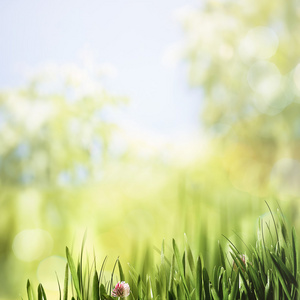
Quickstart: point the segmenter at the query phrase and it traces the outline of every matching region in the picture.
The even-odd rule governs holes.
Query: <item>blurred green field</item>
[[[2,210],[7,212],[6,219],[2,218],[1,247],[3,272],[0,277],[3,285],[2,294],[10,295],[10,299],[16,299],[20,293],[24,296],[26,279],[30,278],[33,283],[42,282],[47,293],[57,289],[55,271],[63,282],[65,261],[65,246],[69,246],[76,254],[80,247],[85,231],[87,232],[87,252],[92,257],[94,252],[100,260],[108,255],[107,269],[109,274],[115,261],[119,255],[126,271],[128,261],[139,270],[143,269],[148,256],[153,257],[155,261],[160,259],[160,255],[154,250],[160,248],[163,238],[169,246],[173,237],[182,247],[186,235],[194,252],[202,255],[208,270],[212,271],[212,267],[219,261],[218,239],[225,245],[226,241],[222,234],[229,238],[241,249],[246,249],[239,236],[247,243],[254,243],[257,231],[259,217],[269,224],[271,218],[263,198],[259,198],[233,188],[226,175],[214,166],[214,163],[202,163],[204,170],[169,167],[145,163],[137,165],[135,170],[129,165],[124,177],[112,176],[112,182],[106,182],[90,188],[50,189],[25,188],[18,192],[14,190],[6,191],[2,199]],[[290,200],[280,203],[290,223],[299,228],[297,215],[292,208],[298,202]],[[272,196],[266,199],[274,206],[276,202]],[[124,172],[127,167],[123,165],[117,172]],[[211,170],[212,173],[207,174],[206,170]]]
[[[86,249],[90,255],[96,254],[100,259],[108,255],[107,270],[111,270],[118,256],[126,269],[127,262],[142,271],[150,257],[160,260],[159,250],[164,239],[168,246],[174,237],[180,248],[185,244],[185,234],[194,253],[201,254],[209,273],[219,261],[218,239],[226,246],[225,235],[243,250],[244,243],[253,243],[256,237],[259,218],[270,223],[270,214],[266,201],[273,207],[281,206],[287,221],[299,231],[300,163],[300,97],[299,30],[300,6],[298,2],[281,0],[276,2],[262,1],[206,1],[196,9],[188,11],[181,16],[181,25],[185,34],[182,50],[182,58],[187,68],[187,79],[191,88],[201,90],[204,98],[198,100],[203,104],[199,115],[199,135],[193,141],[183,142],[180,147],[164,142],[158,145],[147,137],[130,136],[115,123],[116,111],[131,103],[129,98],[105,89],[101,83],[102,77],[74,65],[54,65],[36,73],[23,87],[0,91],[0,267],[0,300],[11,300],[25,297],[26,281],[28,277],[36,286],[40,281],[49,295],[56,299],[58,291],[55,273],[63,279],[65,264],[65,246],[78,252],[85,232],[87,233]]]

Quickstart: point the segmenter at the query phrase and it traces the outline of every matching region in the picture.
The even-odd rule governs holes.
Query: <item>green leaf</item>
[[[230,253],[235,263],[238,267],[240,271],[240,275],[244,284],[246,294],[248,298],[249,299],[253,299],[253,296],[250,289],[244,274],[245,270],[244,269],[243,263],[239,255],[240,254],[236,255],[235,256],[232,252]]]
[[[218,291],[218,275],[219,271],[216,266],[215,267],[214,265],[212,278],[213,282],[213,286],[216,291]]]
[[[160,297],[161,293],[161,288],[160,279],[159,281],[157,277],[155,280],[155,285],[157,297],[161,298]]]
[[[182,258],[183,273],[183,276],[185,279],[186,275],[186,264],[185,257],[185,253],[184,251]]]
[[[138,295],[139,299],[143,299],[143,292],[142,281],[140,275],[138,277],[137,285],[138,291]]]
[[[61,288],[61,287],[58,277],[57,273],[54,274],[56,274],[56,278],[58,286],[59,292],[59,300],[61,300],[62,293]]]
[[[205,295],[205,299],[210,299],[210,285],[208,273],[205,267],[203,269],[203,279],[204,289]]]
[[[125,277],[121,264],[119,260],[118,261],[118,267],[119,271],[120,281],[125,281]]]
[[[185,292],[183,291],[184,287],[183,289],[182,284],[178,284],[177,287],[177,299],[186,299],[186,297],[184,297]]]
[[[241,276],[244,286],[245,286],[245,291],[247,295],[248,299],[255,299],[251,291],[247,281],[243,272],[242,270],[240,273],[240,277]]]
[[[283,278],[281,274],[277,274],[280,276],[278,276],[279,280],[281,283],[281,285],[286,295],[289,300],[292,300],[292,298],[288,289],[286,285],[286,283]]]
[[[103,274],[104,272],[104,268],[107,260],[107,256],[106,256],[103,261],[101,267],[100,271],[99,272],[99,283],[103,282],[102,281]]]
[[[292,252],[293,256],[292,254],[293,260],[293,272],[295,279],[297,276],[297,266],[298,262],[297,258],[296,241],[296,236],[295,229],[293,226],[292,231]]]
[[[197,259],[196,274],[196,300],[201,300],[202,298],[202,264],[200,256],[199,255]]]
[[[221,271],[222,269],[222,275],[221,273],[220,278],[222,285],[222,298],[223,300],[227,300],[228,298],[229,291],[228,288],[228,283],[227,272],[226,270],[222,268]]]
[[[174,276],[175,269],[174,271],[175,257],[173,253],[172,258],[170,270],[169,282],[168,291],[170,292],[172,291]]]
[[[248,274],[252,281],[254,285],[254,289],[256,293],[258,299],[263,299],[264,297],[264,286],[262,282],[255,269],[249,264],[248,267]]]
[[[232,300],[233,300],[237,299],[239,288],[239,272],[241,271],[237,270],[234,281],[233,280],[233,284],[230,291],[230,295],[229,299]]]
[[[173,249],[177,263],[177,264],[181,278],[184,289],[187,299],[190,299],[190,297],[186,282],[185,277],[185,273],[184,268],[179,252],[178,248],[174,239],[173,240]]]
[[[297,281],[293,274],[291,272],[282,261],[280,258],[272,253],[270,253],[271,258],[276,268],[280,274],[281,274],[282,278],[286,280],[286,282],[294,284],[296,286],[298,285]]]
[[[99,300],[99,294],[100,296],[99,289],[99,283],[97,271],[95,270],[94,276],[93,279],[93,300]]]
[[[291,294],[287,286],[286,282],[294,284],[296,286],[297,286],[297,282],[293,275],[292,274],[286,267],[279,258],[274,255],[275,254],[270,253],[271,259],[273,260],[274,264],[275,267],[277,271],[276,274],[278,277],[284,291],[288,299],[291,300]]]
[[[271,284],[270,283],[271,279],[270,275],[271,276],[270,270],[268,270],[267,283],[265,286],[264,293],[264,299],[266,300],[271,298],[269,298],[270,294],[270,288]]]
[[[35,298],[34,293],[29,280],[27,280],[27,288],[26,286],[28,300],[35,300]]]
[[[83,286],[82,279],[83,281],[82,273],[82,269],[80,261],[77,264],[77,276],[79,284],[79,288],[81,292],[82,297],[83,295]]]
[[[266,205],[267,205],[271,215],[273,222],[276,235],[277,238],[277,242],[279,242],[279,237],[277,228],[275,219],[272,211],[270,207],[266,201],[265,200]]]
[[[216,288],[212,288],[211,290],[212,296],[214,300],[220,300],[220,299],[215,289]]]
[[[195,265],[193,255],[190,247],[187,242],[186,240],[186,248],[187,258],[191,272],[192,272],[193,275],[195,270]]]
[[[65,271],[64,286],[64,291],[63,300],[67,300],[68,298],[68,292],[69,276],[69,271],[68,264],[66,264]]]
[[[114,272],[118,261],[118,257],[113,267],[112,273],[111,274],[111,278],[109,292],[111,294],[113,284],[113,280]]]
[[[292,231],[292,249],[293,267],[293,274],[296,279],[297,277],[297,272],[298,258],[296,246],[296,236],[295,229],[293,226]],[[292,288],[292,293],[293,299],[297,299],[297,292],[298,294],[297,288],[294,288],[294,285]]]
[[[128,264],[129,268],[129,273],[132,279],[136,286],[137,286],[138,280],[138,274],[132,265]]]
[[[102,296],[106,295],[107,294],[106,291],[105,287],[102,283],[100,286],[100,297],[102,300]]]
[[[220,241],[218,241],[220,255],[221,263],[222,267],[226,270],[226,265],[225,261],[224,252],[220,243]]]
[[[42,284],[39,284],[38,287],[38,300],[47,300],[47,298],[43,287]]]
[[[168,291],[168,300],[177,300],[173,292],[172,291]]]
[[[146,299],[153,299],[153,293],[154,295],[152,287],[151,278],[148,274],[147,276],[146,281]]]
[[[82,294],[80,288],[79,281],[75,266],[74,262],[70,254],[68,247],[66,247],[66,255],[67,259],[71,274],[73,282],[77,295],[77,297],[81,300],[82,300]]]

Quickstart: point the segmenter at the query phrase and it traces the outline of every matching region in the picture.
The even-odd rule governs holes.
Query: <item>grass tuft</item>
[[[193,252],[185,237],[184,249],[180,249],[174,238],[172,242],[172,247],[169,254],[166,250],[165,240],[159,252],[160,258],[158,265],[153,265],[148,252],[146,250],[144,267],[140,272],[132,265],[128,263],[128,271],[125,273],[119,258],[116,260],[109,280],[105,279],[103,275],[107,259],[105,256],[99,271],[96,266],[96,259],[94,255],[93,270],[84,264],[83,254],[84,250],[82,246],[77,265],[67,247],[66,254],[67,262],[63,289],[58,281],[59,293],[59,299],[92,300],[115,299],[110,295],[117,281],[122,282],[127,280],[130,286],[130,294],[127,298],[131,300],[163,299],[170,300],[180,299],[195,300],[212,300],[223,299],[227,300],[244,299],[290,299],[299,299],[299,276],[297,243],[295,228],[289,229],[280,209],[276,215],[270,209],[273,224],[259,222],[259,229],[255,245],[245,245],[246,253],[241,252],[226,236],[224,241],[229,242],[229,250],[226,252],[219,241],[218,246],[221,263],[208,270],[200,254]],[[28,300],[46,300],[47,296],[42,284],[38,285],[36,297],[29,279],[26,287]],[[69,273],[72,277],[69,285]],[[271,235],[275,232],[275,238]]]

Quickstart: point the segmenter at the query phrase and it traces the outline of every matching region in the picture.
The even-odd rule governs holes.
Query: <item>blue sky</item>
[[[36,67],[47,62],[66,63],[76,63],[80,61],[83,53],[89,53],[95,62],[102,64],[110,64],[117,70],[116,75],[110,82],[110,90],[126,95],[131,99],[131,103],[122,116],[133,125],[146,131],[167,136],[187,135],[199,129],[199,113],[201,101],[201,91],[190,90],[188,86],[185,65],[172,60],[168,53],[184,40],[184,36],[179,23],[174,17],[175,12],[182,7],[198,7],[198,0],[92,0],[50,0],[46,1],[30,0],[0,0],[0,88],[20,85],[24,79],[22,71],[29,67]]]

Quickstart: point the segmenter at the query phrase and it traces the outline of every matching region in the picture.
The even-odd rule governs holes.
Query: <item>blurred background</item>
[[[201,252],[208,268],[218,262],[217,242],[224,234],[242,247],[240,237],[247,242],[254,241],[259,217],[267,223],[271,219],[265,200],[274,208],[281,206],[289,223],[299,229],[300,163],[300,35],[300,1],[163,0],[102,0],[74,1],[0,0],[0,7],[0,245],[0,300],[18,299],[25,296],[26,280],[42,282],[47,292],[56,299],[58,289],[55,272],[59,278],[63,277],[65,246],[78,250],[87,231],[87,251],[94,252],[100,262],[108,254],[108,272],[118,255],[123,263],[143,267],[143,262],[151,260],[164,238],[168,244],[173,238],[183,244],[185,232],[194,251]]]

